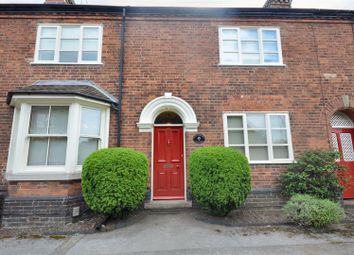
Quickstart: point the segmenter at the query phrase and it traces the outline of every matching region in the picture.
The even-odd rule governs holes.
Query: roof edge
[[[71,14],[75,13],[88,14],[103,14],[120,15],[125,7],[128,16],[154,15],[171,16],[177,16],[216,17],[266,17],[289,18],[301,18],[324,19],[337,19],[354,20],[354,10],[341,10],[319,9],[307,9],[285,8],[209,8],[187,7],[161,7],[117,6],[87,5],[64,5],[52,4],[48,5],[42,4],[0,4],[0,13],[32,14],[43,13],[60,13]]]

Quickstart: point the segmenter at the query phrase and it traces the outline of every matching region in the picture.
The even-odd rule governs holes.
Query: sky
[[[262,7],[266,0],[74,0],[78,4],[85,4],[108,5],[131,6],[177,6],[200,7]],[[305,8],[328,9],[347,9],[354,10],[354,0],[293,0],[292,8]],[[0,0],[0,3],[43,3],[45,0]]]

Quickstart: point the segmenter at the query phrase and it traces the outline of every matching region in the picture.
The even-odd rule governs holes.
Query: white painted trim
[[[26,103],[41,106],[39,105],[57,104],[57,103],[62,105],[69,104],[75,102],[85,105],[90,105],[95,104],[97,108],[98,107],[103,108],[110,107],[110,104],[96,100],[90,99],[84,97],[78,96],[66,96],[46,95],[13,95],[10,104],[11,106],[15,106],[24,103]]]
[[[81,172],[74,172],[72,173],[28,173],[16,174],[6,173],[5,178],[9,181],[43,181],[47,180],[51,181],[56,180],[72,180],[81,179]]]
[[[82,64],[102,64],[101,60],[102,56],[103,32],[103,24],[74,24],[70,23],[54,24],[49,24],[41,23],[43,24],[38,24],[37,29],[36,41],[35,50],[34,61],[30,64],[65,64],[69,65]],[[60,45],[61,39],[61,31],[63,26],[75,26],[80,28],[79,44],[78,55],[78,62],[59,62]],[[54,50],[54,60],[50,61],[44,60],[38,60],[39,54],[39,47],[41,36],[41,30],[46,27],[53,27],[57,29],[56,39],[56,44]],[[90,28],[90,27],[94,28],[98,28],[98,38],[97,61],[84,61],[80,59],[82,59],[83,45],[83,32],[84,28]],[[95,39],[97,38],[92,38]]]
[[[266,112],[262,111],[256,112],[252,111],[248,112],[244,111],[242,112],[224,112],[223,115],[224,144],[225,147],[229,147],[228,133],[229,129],[227,126],[227,117],[232,116],[242,116],[243,127],[238,130],[243,130],[244,138],[244,144],[242,145],[245,149],[245,154],[248,159],[250,164],[288,164],[293,162],[294,159],[291,134],[289,116],[288,112]],[[269,160],[260,160],[258,161],[254,160],[250,160],[249,153],[248,131],[247,127],[246,118],[246,113],[260,113],[265,114],[265,121],[266,127],[265,127],[267,138],[267,144],[265,145],[268,149],[268,156]],[[288,147],[289,159],[273,159],[273,146],[271,137],[270,116],[273,115],[281,115],[285,116],[287,137],[288,143],[283,145]]]
[[[282,46],[281,44],[280,27],[270,27],[248,26],[220,26],[218,30],[219,48],[219,66],[265,66],[263,67],[272,66],[287,66],[283,64]],[[260,64],[246,64],[242,63],[242,54],[240,34],[240,29],[246,29],[248,28],[253,29],[257,29],[258,43],[260,60]],[[223,41],[224,39],[222,35],[222,31],[228,29],[237,30],[237,40],[235,39],[233,40],[237,41],[238,46],[238,51],[236,52],[239,57],[239,62],[228,63],[223,61],[223,56],[224,52],[223,45]],[[276,31],[278,52],[273,52],[278,54],[279,62],[267,63],[264,62],[264,58],[263,41],[262,34],[263,30],[269,30]],[[231,38],[227,40],[232,40]]]
[[[154,127],[179,127],[183,126],[183,124],[154,124]]]
[[[181,118],[184,126],[187,132],[196,132],[200,123],[197,120],[196,115],[192,107],[184,100],[178,97],[172,96],[172,93],[165,93],[165,95],[154,99],[147,104],[142,111],[140,116],[139,123],[137,123],[138,129],[139,127],[139,132],[153,132],[154,121],[159,114],[166,111],[172,111],[178,114]]]
[[[101,111],[101,126],[99,138],[100,140],[99,149],[108,147],[109,131],[110,105],[92,100],[88,100],[78,97],[68,97],[56,96],[52,97],[38,96],[18,96],[10,103],[15,106],[8,158],[6,173],[7,180],[57,180],[80,179],[82,166],[77,165],[78,149],[80,133],[80,121],[81,123],[80,112],[82,107],[90,107]],[[28,129],[30,120],[31,106],[69,106],[68,124],[67,131],[67,144],[65,165],[61,166],[28,166],[27,163],[29,144],[29,137],[34,135],[28,135]]]

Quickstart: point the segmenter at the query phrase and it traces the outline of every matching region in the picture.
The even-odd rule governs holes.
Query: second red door
[[[154,132],[154,162],[153,185],[153,199],[157,200],[160,199],[184,199],[184,177],[183,132],[183,127],[155,127]]]

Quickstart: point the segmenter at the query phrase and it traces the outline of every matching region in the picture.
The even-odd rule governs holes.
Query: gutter
[[[118,95],[118,99],[117,120],[117,146],[121,148],[121,129],[122,103],[122,99],[124,75],[124,69],[125,43],[125,39],[126,19],[126,8],[123,8],[122,13],[122,20],[120,38],[120,44],[119,65],[119,74]]]
[[[317,9],[278,8],[273,9],[271,8],[207,8],[185,7],[141,7],[135,6],[133,7],[129,7],[129,16],[163,16],[186,17],[204,17],[209,18],[213,17],[220,18],[232,17],[243,18],[263,18],[302,19],[307,18],[311,19],[338,20],[354,20],[354,10],[339,10]],[[123,12],[126,7],[120,6],[80,5],[46,4],[0,4],[0,14],[30,14],[35,15],[43,13],[60,14],[88,14],[117,15]]]

